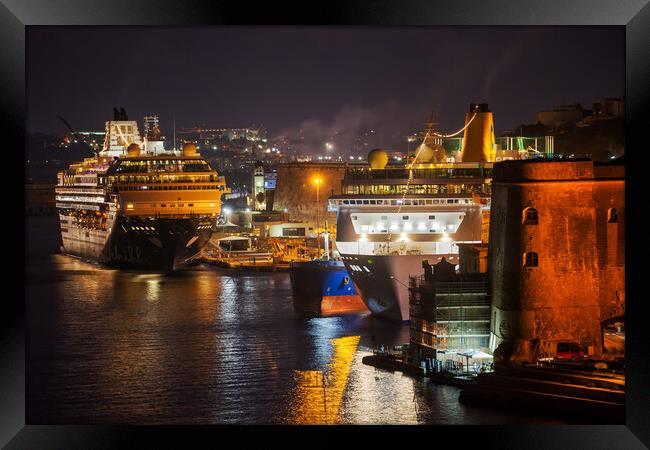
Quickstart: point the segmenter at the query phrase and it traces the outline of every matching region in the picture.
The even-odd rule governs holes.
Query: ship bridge
[[[99,182],[107,187],[109,192],[119,194],[125,216],[166,216],[219,215],[221,206],[221,195],[227,192],[225,179],[216,172],[205,159],[198,155],[186,156],[176,156],[171,154],[128,157],[122,158],[113,164]]]
[[[404,166],[390,166],[380,169],[375,169],[367,167],[356,167],[347,169],[341,184],[341,193],[349,195],[377,195],[466,194],[491,195],[490,187],[493,163],[456,163],[434,164],[417,164],[408,168]]]

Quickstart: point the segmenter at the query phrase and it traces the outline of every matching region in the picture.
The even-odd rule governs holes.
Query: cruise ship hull
[[[423,273],[422,262],[427,259],[431,264],[436,263],[443,257],[452,262],[458,262],[458,254],[412,255],[367,255],[341,254],[342,258],[346,268],[359,290],[366,307],[375,315],[394,321],[409,321],[409,293],[408,289],[409,275],[417,275]]]
[[[361,313],[368,312],[352,281],[343,264],[339,261],[309,261],[291,263],[290,274],[293,292],[294,311],[302,313],[324,316]]]
[[[173,270],[185,264],[195,257],[209,240],[212,233],[210,220],[206,218],[152,218],[120,217],[110,230],[88,230],[68,223],[62,229],[63,252],[109,266],[119,268],[146,270]]]

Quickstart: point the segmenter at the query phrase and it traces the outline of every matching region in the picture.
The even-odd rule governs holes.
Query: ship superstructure
[[[493,164],[498,155],[499,159],[514,159],[522,157],[519,153],[497,148],[493,132],[492,114],[485,104],[471,105],[465,122],[462,151],[455,156],[444,155],[443,141],[447,136],[428,131],[414,158],[405,165],[386,165],[388,158],[385,152],[375,149],[368,156],[369,167],[348,167],[342,182],[341,195],[330,196],[328,207],[337,213],[337,232],[336,245],[347,270],[357,286],[368,309],[374,314],[398,321],[409,321],[408,302],[408,275],[422,272],[422,261],[434,264],[443,259],[458,265],[458,244],[487,242]]]
[[[226,191],[225,182],[197,152],[193,144],[185,144],[181,152],[141,152],[137,122],[128,120],[123,110],[115,113],[114,121],[107,121],[104,146],[101,152],[58,173],[56,192],[56,203],[60,220],[63,252],[108,265],[141,269],[170,270],[177,268],[196,256],[212,235],[212,227],[220,211],[221,195]]]

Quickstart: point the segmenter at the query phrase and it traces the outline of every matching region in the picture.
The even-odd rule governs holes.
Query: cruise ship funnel
[[[494,161],[496,156],[496,143],[494,131],[493,115],[485,102],[480,104],[470,104],[470,111],[466,114],[464,135],[462,143],[461,156],[462,162],[481,162]]]

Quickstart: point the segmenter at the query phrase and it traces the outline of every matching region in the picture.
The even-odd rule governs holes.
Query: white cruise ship
[[[458,265],[458,243],[476,243],[487,242],[488,234],[492,168],[497,160],[526,158],[531,153],[537,155],[539,151],[500,149],[494,138],[492,114],[486,104],[472,104],[465,120],[465,127],[457,133],[464,132],[460,152],[450,156],[444,149],[441,140],[447,137],[430,131],[416,152],[415,160],[403,165],[387,165],[388,157],[383,150],[374,150],[368,155],[369,167],[348,167],[342,182],[341,194],[329,197],[328,209],[337,212],[337,226],[336,247],[365,304],[373,314],[397,321],[409,321],[408,283],[409,275],[421,274],[423,259],[434,265],[443,257]],[[432,136],[434,144],[429,144]]]
[[[103,148],[97,155],[87,158],[58,173],[55,191],[62,241],[62,252],[106,265],[123,268],[151,270],[173,270],[184,265],[197,256],[212,234],[212,228],[220,211],[222,193],[227,192],[225,181],[196,150],[195,144],[185,143],[182,151],[165,152],[157,129],[157,120],[152,120],[155,128],[141,141],[136,121],[129,121],[123,109],[121,113],[114,111],[114,120],[106,122],[106,134]],[[145,151],[141,151],[140,143],[144,145]]]

